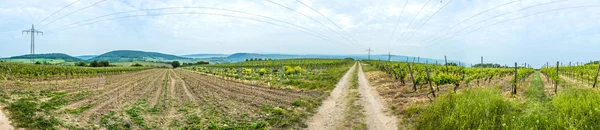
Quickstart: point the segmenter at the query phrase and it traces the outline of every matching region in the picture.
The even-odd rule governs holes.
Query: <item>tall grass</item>
[[[458,129],[500,129],[503,125],[503,120],[510,118],[511,112],[516,110],[516,103],[505,101],[502,96],[500,90],[496,89],[487,88],[485,89],[467,89],[457,94],[451,93],[440,97],[434,102],[423,110],[417,121],[419,123],[414,126],[418,129],[449,129],[453,130]]]
[[[463,90],[455,94],[451,93],[445,95],[438,98],[431,104],[424,107],[417,111],[412,111],[412,114],[417,114],[415,127],[418,129],[600,129],[600,91],[595,89],[581,88],[567,88],[560,92],[555,97],[547,97],[543,91],[543,84],[538,83],[539,77],[535,76],[531,86],[525,93],[526,98],[522,100],[512,98],[508,99],[503,96],[500,89],[494,88],[468,89]]]

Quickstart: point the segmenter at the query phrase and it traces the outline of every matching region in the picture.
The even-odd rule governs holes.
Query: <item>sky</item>
[[[36,53],[64,53],[75,56],[82,55],[96,55],[115,50],[137,50],[158,52],[178,55],[210,53],[230,54],[240,52],[298,54],[367,54],[366,49],[371,48],[374,54],[387,54],[436,58],[442,59],[445,55],[449,59],[472,63],[478,63],[483,55],[485,63],[495,63],[512,65],[514,62],[530,64],[537,68],[548,62],[587,62],[591,60],[598,60],[600,44],[600,1],[578,0],[416,0],[272,0],[272,2],[261,0],[81,0],[0,0],[0,57],[7,57],[28,54],[31,36],[20,31],[30,29],[33,23],[36,29],[45,33],[36,37]]]

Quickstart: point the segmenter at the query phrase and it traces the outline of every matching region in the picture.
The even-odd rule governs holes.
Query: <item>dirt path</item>
[[[5,130],[14,130],[14,127],[11,125],[10,124],[11,122],[2,111],[0,108],[0,129]]]
[[[366,117],[365,122],[370,130],[393,130],[397,128],[397,122],[396,118],[391,115],[387,116],[384,112],[387,108],[376,91],[371,89],[369,82],[366,77],[359,62],[358,69],[358,75],[359,87],[358,89],[361,96],[361,102],[364,107]]]
[[[347,91],[350,79],[351,74],[358,64],[354,64],[345,74],[336,85],[336,86],[330,94],[328,98],[324,100],[322,105],[318,108],[318,112],[309,119],[307,123],[308,125],[308,130],[328,130],[335,129],[337,122],[341,121],[343,117],[344,103],[344,98],[348,91]]]

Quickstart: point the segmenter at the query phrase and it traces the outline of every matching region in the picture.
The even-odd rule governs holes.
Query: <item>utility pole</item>
[[[34,57],[35,51],[35,41],[34,43],[35,39],[34,39],[35,34],[42,34],[43,36],[43,32],[34,29],[34,25],[32,23],[32,28],[28,30],[23,30],[22,33],[27,33],[27,34],[31,33],[31,45],[30,49],[31,55],[30,54],[31,59],[31,63],[34,63],[35,55]]]
[[[391,54],[392,53],[388,52],[388,62],[392,61],[391,60]]]
[[[373,52],[372,48],[371,50],[369,46],[369,49],[365,50],[368,52],[368,60],[370,60],[370,56],[371,52]]]
[[[481,56],[481,63],[483,66],[484,61],[483,63],[483,56]]]

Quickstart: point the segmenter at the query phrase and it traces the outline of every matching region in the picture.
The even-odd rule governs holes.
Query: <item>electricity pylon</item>
[[[370,60],[370,56],[371,52],[373,52],[372,48],[371,50],[369,46],[369,49],[365,50],[368,52],[368,60]]]
[[[34,57],[35,51],[35,40],[34,38],[35,34],[42,34],[43,36],[43,32],[34,29],[34,25],[32,23],[32,28],[28,30],[23,30],[22,33],[27,33],[27,34],[31,33],[31,45],[30,49],[31,55],[30,54],[31,59],[31,63],[34,63],[35,55]]]

